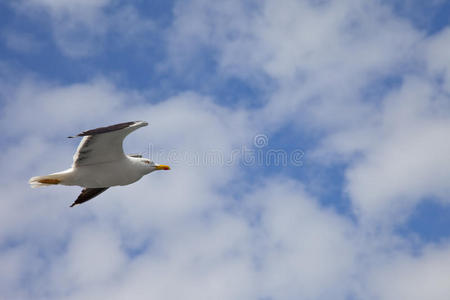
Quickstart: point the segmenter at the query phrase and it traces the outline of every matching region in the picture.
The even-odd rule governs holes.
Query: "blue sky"
[[[24,0],[0,3],[0,124],[3,130],[1,167],[2,208],[0,215],[0,298],[13,299],[181,299],[449,299],[448,275],[450,271],[449,133],[450,129],[450,4],[446,1],[330,1],[273,0],[257,1],[137,1],[133,3],[111,0]],[[79,187],[28,188],[28,178],[69,168],[78,141],[65,138],[86,129],[133,120],[146,120],[151,124],[127,137],[124,147],[127,153],[143,153],[158,162],[171,165],[173,171],[152,174],[133,185],[108,190],[99,197],[75,208],[68,207],[79,194]],[[255,162],[247,160],[249,155],[258,155]]]

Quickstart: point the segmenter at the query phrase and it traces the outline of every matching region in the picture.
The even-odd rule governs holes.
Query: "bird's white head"
[[[170,167],[167,165],[163,165],[157,164],[152,161],[151,161],[148,159],[141,159],[142,164],[146,167],[145,168],[148,172],[149,173],[158,170],[170,170]]]

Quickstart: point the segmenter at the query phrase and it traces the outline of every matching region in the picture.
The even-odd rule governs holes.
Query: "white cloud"
[[[219,7],[201,0],[178,4],[177,15],[169,41],[174,53],[181,44],[188,48],[186,56],[173,58],[175,63],[187,61],[207,47],[215,50],[220,74],[258,82],[262,73],[277,82],[277,88],[262,99],[269,100],[260,113],[260,125],[272,131],[292,120],[307,130],[318,130],[324,139],[317,151],[317,160],[342,160],[351,166],[347,170],[347,190],[361,224],[365,224],[361,231],[393,230],[393,226],[407,219],[413,206],[426,197],[436,197],[445,203],[449,188],[446,173],[449,167],[447,162],[448,144],[445,134],[449,130],[448,99],[448,77],[447,54],[448,28],[427,39],[406,20],[396,17],[387,5],[382,5],[378,2],[328,1],[315,5],[307,1],[285,1],[282,5],[275,1],[266,1],[263,5],[246,6],[239,2],[231,2]],[[399,87],[382,86],[370,100],[366,99],[365,89],[386,76],[399,77]],[[370,251],[366,253],[376,269],[377,254]],[[445,291],[445,285],[439,280],[435,289]],[[361,293],[361,299],[372,299],[377,297]],[[371,282],[363,281],[360,286],[371,286]],[[420,72],[422,76],[404,76]],[[293,291],[285,288],[286,293]]]
[[[303,192],[303,187],[297,183],[281,178],[272,178],[248,196],[250,219],[255,218],[254,230],[256,234],[254,253],[258,259],[259,267],[258,281],[261,283],[260,296],[278,299],[293,299],[297,298],[316,299],[345,299],[351,291],[350,278],[355,271],[356,255],[359,250],[353,225],[349,222],[332,211],[328,211],[318,206],[315,201]]]
[[[369,279],[372,283],[371,289],[377,299],[384,299],[388,300],[395,299],[406,299],[417,300],[426,298],[440,300],[447,299],[450,292],[450,288],[447,282],[447,275],[450,271],[450,250],[448,245],[437,248],[435,247],[430,247],[424,250],[421,254],[414,256],[401,256],[394,259],[384,266],[374,272]]]
[[[202,47],[208,47],[217,51],[216,59],[219,65],[221,74],[238,77],[247,80],[259,80],[262,73],[274,80],[279,88],[272,94],[267,96],[270,100],[265,109],[265,122],[281,123],[287,119],[306,120],[301,125],[310,123],[333,128],[364,120],[365,103],[361,101],[359,92],[369,83],[380,76],[394,73],[414,55],[413,48],[422,36],[407,23],[394,17],[387,7],[371,1],[362,3],[355,1],[328,1],[319,5],[306,1],[284,1],[282,6],[276,1],[266,1],[262,4],[246,5],[239,1],[228,1],[226,5],[217,6],[211,2],[198,0],[180,4],[175,11],[177,15],[169,39],[175,64],[180,64],[180,60],[192,58],[191,53],[202,52]],[[181,56],[177,53],[180,48],[187,49]]]
[[[103,52],[108,41],[107,35],[111,33],[117,35],[113,40],[119,47],[134,42],[141,47],[151,42],[143,40],[142,36],[151,34],[154,30],[154,24],[152,20],[142,18],[137,10],[133,6],[127,5],[119,5],[118,2],[109,0],[81,1],[77,1],[67,0],[63,1],[43,0],[24,0],[14,4],[17,11],[38,19],[47,16],[50,23],[50,27],[53,33],[54,40],[62,52],[69,57],[76,58],[91,56],[96,55]]]
[[[17,171],[13,161],[5,161],[1,174],[9,174],[9,186],[1,187],[8,199],[4,204],[1,229],[2,254],[15,272],[3,277],[2,294],[17,298],[30,296],[53,298],[94,299],[100,297],[119,299],[131,294],[136,299],[154,297],[198,299],[224,298],[243,299],[269,296],[290,297],[298,294],[313,297],[325,297],[330,294],[321,292],[324,286],[333,294],[344,298],[349,288],[340,284],[340,278],[351,276],[354,257],[353,225],[332,211],[323,211],[314,200],[305,194],[300,184],[282,179],[274,179],[257,184],[240,198],[221,192],[239,172],[235,167],[208,166],[194,167],[181,164],[170,172],[151,175],[133,186],[113,188],[80,209],[67,208],[79,190],[67,187],[39,190],[24,189],[31,164],[36,172],[50,172],[67,167],[75,145],[63,145],[64,135],[59,139],[61,128],[78,126],[82,123],[98,122],[95,114],[83,115],[68,101],[65,107],[74,114],[66,118],[51,115],[53,99],[95,99],[99,105],[109,103],[113,94],[116,105],[109,106],[108,114],[111,119],[122,117],[134,119],[138,115],[154,124],[130,137],[126,147],[134,148],[146,142],[147,136],[153,136],[155,145],[200,151],[213,147],[227,151],[235,144],[251,141],[251,127],[240,112],[222,108],[193,93],[183,94],[157,104],[138,102],[136,106],[123,105],[130,94],[117,93],[112,85],[102,81],[64,87],[44,85],[39,89],[29,81],[19,86],[13,97],[19,100],[6,103],[6,111],[13,112],[16,120],[26,120],[32,111],[46,129],[28,132],[29,123],[16,122],[15,131],[23,142],[8,146],[7,152],[23,158]],[[22,295],[13,292],[23,276],[31,276],[27,291]],[[31,92],[41,105],[23,105]],[[25,250],[20,251],[13,241],[18,237]],[[256,217],[260,224],[251,224]],[[21,258],[12,259],[11,253]],[[29,267],[21,264],[31,261]],[[293,235],[289,228],[296,228]]]
[[[403,207],[409,208],[424,197],[430,196],[441,197],[445,201],[450,187],[445,179],[445,174],[449,167],[446,158],[450,149],[450,145],[445,137],[450,127],[450,121],[445,96],[434,93],[433,86],[422,80],[410,79],[404,83],[401,90],[389,96],[386,100],[381,127],[368,132],[372,137],[378,137],[372,141],[364,151],[365,158],[360,161],[348,171],[349,191],[357,207],[363,210],[363,215],[377,214],[381,213],[388,218],[393,212],[396,216]]]
[[[204,212],[222,205],[215,189],[228,181],[233,168],[201,166],[196,168],[180,164],[173,173],[157,174],[130,189],[126,187],[109,191],[109,197],[96,198],[97,208],[104,207],[104,212],[88,205],[82,210],[69,210],[68,206],[80,190],[76,188],[45,189],[37,190],[25,189],[29,171],[47,173],[68,167],[76,145],[64,138],[74,130],[82,130],[108,122],[115,122],[132,119],[144,119],[150,121],[151,125],[127,140],[126,148],[141,149],[151,142],[169,149],[184,149],[191,151],[206,151],[210,148],[226,151],[248,134],[242,113],[222,108],[193,93],[181,95],[155,105],[140,102],[141,96],[120,92],[111,84],[102,80],[89,83],[64,86],[48,85],[28,80],[20,84],[5,104],[1,122],[11,129],[7,137],[16,139],[5,151],[1,172],[8,175],[7,184],[2,184],[3,191],[8,195],[2,214],[1,239],[3,249],[15,249],[15,237],[20,237],[20,244],[31,245],[35,243],[48,257],[51,268],[39,269],[40,277],[32,280],[28,291],[38,296],[47,294],[58,299],[75,288],[87,292],[84,287],[95,292],[104,292],[93,288],[93,284],[103,286],[113,280],[111,273],[127,271],[125,248],[143,244],[152,238],[152,231],[157,234],[166,230],[171,243],[180,239],[174,231],[179,226],[186,226],[180,233],[186,237],[186,244],[198,245],[191,252],[199,251],[203,243],[196,230],[207,230],[191,223]],[[20,285],[20,278],[27,274],[23,265],[17,266],[12,259],[11,266],[19,273],[3,279],[2,294],[12,294],[17,297],[8,281]],[[177,253],[171,254],[175,263],[165,279],[171,279],[179,265],[184,263],[177,260],[188,246],[179,242]],[[99,227],[100,223],[114,225],[116,219],[123,229],[106,230]],[[229,226],[218,225],[217,236],[226,235]],[[32,259],[38,254],[25,251],[21,260]],[[222,251],[220,242],[216,247],[211,240],[212,251]],[[41,283],[47,280],[53,284],[41,290]],[[6,157],[16,156],[21,158],[19,164]],[[220,270],[227,270],[226,265],[219,265],[217,276],[221,276]],[[186,271],[179,280],[188,284]],[[159,278],[160,274],[150,272],[149,277]],[[123,293],[130,293],[129,286],[123,286]],[[167,251],[173,248],[166,244],[164,235],[163,241]],[[149,257],[145,264],[152,264],[153,257]],[[59,243],[60,250],[52,250]],[[129,101],[135,98],[135,106]]]
[[[64,85],[29,78],[2,90],[3,104],[0,123],[8,140],[1,163],[3,204],[0,220],[0,261],[5,267],[0,272],[0,292],[9,298],[86,299],[160,298],[179,299],[299,299],[382,299],[442,297],[449,291],[445,279],[449,251],[447,245],[418,249],[424,253],[413,257],[410,242],[398,236],[393,229],[424,196],[435,196],[446,202],[449,146],[446,137],[449,128],[448,99],[436,77],[447,78],[448,68],[438,63],[445,58],[446,30],[426,40],[404,20],[399,19],[378,2],[336,1],[313,2],[297,1],[255,3],[191,1],[177,4],[169,41],[172,63],[179,64],[181,73],[192,57],[201,56],[205,46],[215,50],[220,75],[259,82],[261,73],[277,85],[264,97],[268,104],[259,109],[230,109],[220,105],[213,98],[193,92],[183,92],[157,103],[148,103],[144,92],[122,90],[106,79]],[[76,142],[63,139],[68,135],[97,126],[138,119],[148,120],[151,125],[127,137],[126,152],[143,152],[152,144],[159,150],[172,150],[202,153],[215,149],[227,153],[237,146],[251,143],[254,132],[275,133],[281,125],[292,124],[320,132],[319,158],[335,156],[347,162],[347,190],[357,214],[355,221],[322,206],[295,180],[268,174],[266,180],[256,181],[243,176],[238,166],[203,165],[193,166],[180,159],[171,172],[152,174],[132,186],[112,188],[94,200],[74,209],[67,207],[79,192],[79,188],[59,187],[37,190],[25,189],[27,177],[68,167]],[[57,25],[67,15],[71,26],[82,22],[93,37],[102,36],[111,29],[103,10],[110,2],[63,2],[41,1],[28,4],[47,10]],[[401,77],[399,87],[376,96],[376,103],[363,98],[365,87],[386,75]],[[404,72],[417,68],[416,62],[423,62],[427,71],[420,76],[404,76]],[[73,30],[69,27],[61,31],[63,48],[71,45],[63,40]],[[124,27],[135,25],[131,9],[130,17]],[[78,49],[72,55],[84,55],[91,52]],[[18,289],[26,282],[27,290]]]
[[[43,6],[54,11],[80,10],[98,9],[106,6],[111,1],[107,0],[92,0],[94,1],[84,0],[79,1],[71,0],[28,0],[24,2],[33,5]]]
[[[428,42],[426,45],[426,58],[430,72],[437,77],[441,76],[443,81],[442,88],[448,93],[450,93],[450,55],[447,50],[450,46],[450,28],[448,27],[435,35],[430,37]]]
[[[446,103],[447,95],[439,92],[439,86],[434,83],[437,76],[443,77],[442,89],[448,86],[447,46],[448,29],[427,39],[406,20],[395,16],[390,7],[375,1],[329,1],[318,3],[306,1],[286,1],[281,5],[275,1],[267,1],[262,4],[246,5],[236,1],[219,6],[205,1],[198,0],[180,4],[176,10],[177,16],[169,41],[174,49],[185,44],[189,50],[183,59],[189,59],[191,53],[201,52],[203,46],[217,50],[218,72],[227,76],[233,76],[246,80],[259,80],[258,73],[263,73],[276,82],[278,87],[263,99],[270,99],[259,114],[260,125],[271,132],[291,121],[307,130],[316,130],[322,134],[323,142],[316,151],[318,160],[342,159],[350,164],[347,174],[349,194],[359,217],[380,217],[386,220],[403,220],[391,216],[401,215],[426,196],[445,196],[449,188],[445,175],[448,147],[445,137],[449,122]],[[390,93],[387,86],[367,100],[366,89],[387,76],[400,78],[399,88]],[[430,73],[410,78],[404,74],[422,71],[424,62]],[[179,62],[179,56],[173,60]]]
[[[68,167],[75,146],[61,134],[61,130],[87,129],[92,125],[126,119],[147,119],[151,125],[129,136],[125,147],[133,151],[150,142],[159,147],[203,151],[213,148],[229,151],[237,144],[251,142],[254,125],[246,120],[247,112],[220,107],[206,97],[193,93],[184,93],[155,104],[145,103],[139,93],[118,90],[113,84],[103,80],[65,86],[44,84],[26,80],[4,105],[3,125],[19,120],[8,136],[17,136],[20,142],[7,146],[5,157],[21,157],[19,166],[9,159],[2,161],[2,174],[8,174],[8,185],[3,185],[2,190],[7,199],[3,204],[0,230],[1,256],[12,273],[2,274],[1,294],[14,298],[26,298],[31,295],[53,299],[87,299],[132,297],[136,299],[155,297],[197,299],[249,299],[269,297],[287,299],[302,297],[316,299],[344,299],[352,295],[361,295],[360,299],[377,299],[362,292],[365,288],[386,293],[389,285],[376,279],[392,261],[406,259],[410,254],[402,244],[409,244],[386,232],[373,235],[372,228],[364,228],[331,210],[324,208],[312,197],[305,193],[301,184],[288,178],[269,177],[263,182],[245,182],[246,187],[237,194],[229,188],[240,172],[239,167],[191,166],[182,161],[171,172],[152,174],[132,186],[113,188],[77,209],[67,208],[80,189],[66,187],[35,190],[25,189],[27,177]],[[392,122],[401,122],[399,116],[417,118],[421,105],[419,100],[407,114],[399,107],[399,112],[389,117]],[[66,99],[92,100],[98,112],[83,114],[76,102]],[[57,116],[58,110],[53,111],[57,99],[63,99],[67,112],[65,117]],[[16,288],[24,277],[30,278],[26,292]],[[33,128],[34,119],[42,120],[39,128]],[[436,289],[445,291],[444,283],[437,282]],[[406,272],[408,266],[399,265],[397,272]],[[126,105],[130,99],[135,99],[134,105]],[[367,269],[373,277],[365,276]],[[32,103],[37,98],[40,105]],[[48,162],[49,152],[52,162]]]
[[[6,100],[8,103],[3,111],[3,117],[1,121],[4,127],[19,121],[22,126],[12,126],[8,134],[12,135],[25,133],[32,134],[36,132],[50,134],[56,134],[61,137],[70,135],[69,131],[73,130],[74,124],[78,124],[77,127],[92,121],[100,122],[109,116],[112,110],[116,109],[123,104],[124,98],[124,94],[114,88],[110,83],[100,80],[98,82],[82,84],[75,84],[68,86],[54,86],[45,82],[37,82],[30,79],[22,82],[20,87],[15,90],[13,95],[9,95]],[[49,125],[53,123],[59,124],[59,131],[53,126]],[[132,96],[128,100],[133,101]]]
[[[80,224],[76,231],[73,232],[73,236],[70,241],[63,255],[52,261],[52,267],[49,271],[50,281],[53,282],[52,293],[64,293],[71,289],[89,289],[109,282],[120,276],[120,274],[126,262],[126,255],[121,248],[119,236],[117,236],[117,232],[113,232],[109,229],[101,229],[100,226],[93,226]]]

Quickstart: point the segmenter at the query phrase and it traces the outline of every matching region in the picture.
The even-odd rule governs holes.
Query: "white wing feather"
[[[120,160],[126,158],[126,157],[123,151],[123,141],[128,134],[139,128],[147,125],[147,123],[142,121],[137,121],[131,125],[121,129],[108,132],[94,133],[91,135],[85,135],[81,141],[73,158],[73,163],[72,167],[75,167],[105,163]]]

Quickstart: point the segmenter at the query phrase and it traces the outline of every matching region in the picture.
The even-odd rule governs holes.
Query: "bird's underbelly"
[[[76,167],[73,171],[73,176],[72,185],[78,185],[84,187],[90,188],[107,187],[121,185],[127,185],[135,182],[145,175],[140,172],[131,165],[120,162],[113,162],[111,163],[107,163]]]

